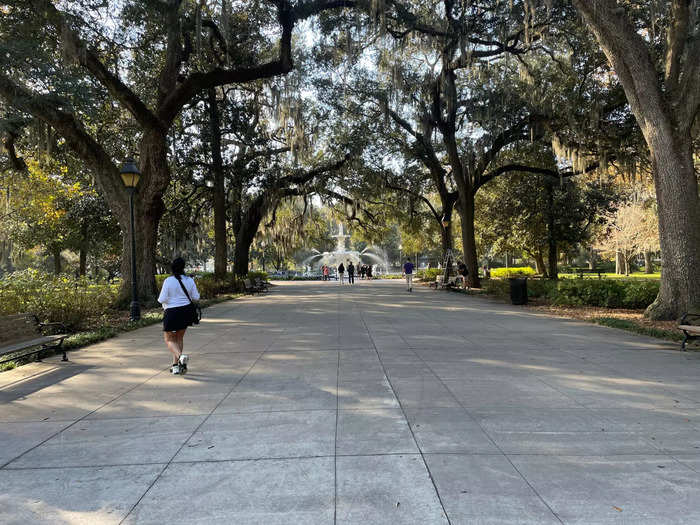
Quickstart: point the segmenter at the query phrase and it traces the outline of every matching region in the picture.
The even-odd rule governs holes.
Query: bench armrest
[[[62,333],[68,333],[68,329],[63,323],[59,322],[53,322],[49,323],[39,323],[39,327],[42,331],[46,329],[53,330],[57,329]]]
[[[700,320],[700,314],[690,313],[685,313],[682,317],[679,324],[693,324],[689,322],[691,319],[696,320]]]

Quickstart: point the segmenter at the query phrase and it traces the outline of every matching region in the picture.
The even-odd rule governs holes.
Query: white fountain
[[[349,250],[347,247],[347,239],[351,236],[345,233],[343,223],[338,222],[338,234],[332,235],[336,240],[336,247],[334,251],[330,252],[320,252],[313,250],[315,253],[306,259],[301,263],[305,266],[309,265],[313,268],[318,268],[324,265],[331,267],[336,267],[343,263],[346,267],[349,261],[356,266],[363,264],[379,265],[381,271],[386,272],[388,267],[388,261],[386,255],[382,249],[370,246],[359,252],[355,250]]]

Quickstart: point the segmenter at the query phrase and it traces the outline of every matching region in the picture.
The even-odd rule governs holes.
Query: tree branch
[[[422,195],[412,191],[407,188],[396,186],[386,182],[385,185],[386,188],[394,190],[403,192],[408,194],[423,201],[427,205],[435,219],[439,222],[441,221],[441,217],[432,204],[426,197]]]
[[[256,66],[233,69],[223,69],[219,68],[206,72],[197,72],[190,74],[187,78],[164,97],[157,111],[157,115],[165,124],[169,125],[179,113],[184,105],[198,93],[207,89],[224,85],[245,83],[286,74],[293,69],[292,48],[292,32],[296,22],[327,10],[345,7],[353,7],[358,3],[353,0],[317,0],[310,2],[301,2],[293,8],[288,0],[275,0],[277,7],[277,17],[282,30],[280,41],[280,51],[277,59]]]
[[[474,191],[496,177],[509,173],[517,172],[543,175],[554,178],[568,178],[572,177],[593,171],[599,167],[599,162],[594,162],[581,171],[570,170],[562,172],[546,168],[537,167],[518,164],[510,164],[502,166],[482,176],[476,186]]]
[[[2,142],[8,156],[11,169],[24,174],[27,170],[27,164],[23,158],[17,156],[15,146],[16,135],[10,132],[6,132]]]
[[[76,31],[71,28],[62,12],[57,9],[52,2],[45,0],[33,0],[35,7],[45,12],[48,18],[60,33],[65,50],[73,58],[106,88],[112,96],[120,102],[134,117],[145,128],[164,130],[163,125],[140,98],[116,75],[109,71],[94,52],[81,40]]]
[[[110,176],[98,178],[102,184],[109,186],[113,194],[124,194],[117,167],[102,146],[93,138],[89,134],[73,115],[63,110],[54,102],[31,92],[25,88],[16,84],[0,71],[0,97],[9,105],[30,114],[48,124],[61,134],[70,148],[93,169],[99,173],[106,173]]]

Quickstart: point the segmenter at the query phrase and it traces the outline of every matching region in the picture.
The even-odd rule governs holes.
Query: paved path
[[[159,326],[146,328],[71,354],[69,365],[52,360],[0,374],[0,523],[98,523],[363,524],[628,523],[633,524],[700,523],[700,353],[680,353],[667,345],[611,329],[539,315],[492,301],[421,289],[409,295],[398,281],[341,287],[335,283],[292,283],[280,285],[270,295],[221,304],[205,311],[205,321],[186,335],[192,371],[185,377],[171,376]]]

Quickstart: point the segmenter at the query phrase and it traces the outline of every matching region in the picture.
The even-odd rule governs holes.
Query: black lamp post
[[[120,170],[120,176],[129,193],[130,213],[131,251],[131,269],[132,289],[131,314],[131,321],[136,321],[140,320],[140,304],[138,300],[136,262],[135,249],[136,251],[135,236],[134,203],[134,194],[141,175],[140,171],[136,165],[134,159],[126,159]]]

